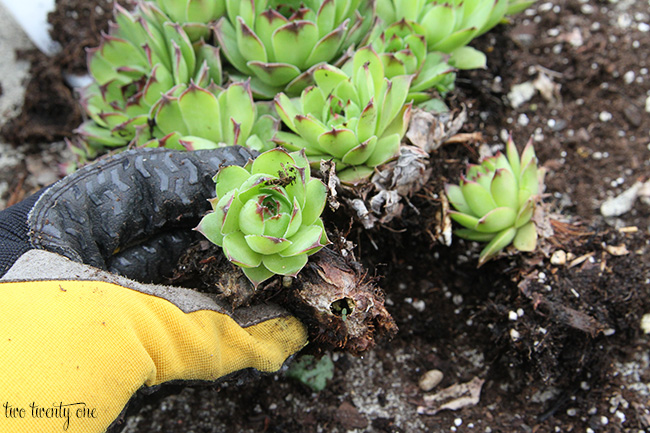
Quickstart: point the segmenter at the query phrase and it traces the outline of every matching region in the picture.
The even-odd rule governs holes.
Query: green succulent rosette
[[[538,168],[532,141],[527,144],[520,157],[512,139],[508,139],[505,155],[500,153],[493,157],[487,158],[479,165],[470,165],[462,179],[460,185],[446,184],[446,195],[455,210],[449,212],[451,218],[464,228],[453,231],[455,235],[465,239],[488,243],[481,252],[479,258],[479,267],[512,243],[518,251],[533,251],[537,243],[537,233],[535,225],[531,219],[537,202],[542,172]]]
[[[154,0],[157,6],[175,22],[180,24],[190,37],[191,40],[196,41],[202,38],[207,38],[210,33],[208,24],[215,21],[226,14],[226,0]]]
[[[78,128],[77,132],[90,148],[100,153],[104,148],[121,147],[131,144],[140,145],[155,137],[151,126],[152,110],[163,94],[171,92],[175,87],[187,85],[192,81],[199,87],[206,87],[214,83],[221,84],[221,68],[219,50],[200,41],[193,44],[179,24],[171,22],[165,14],[151,3],[139,3],[137,11],[132,14],[116,4],[114,15],[115,22],[111,24],[109,33],[103,36],[99,47],[88,50],[88,67],[94,82],[81,92],[81,102],[89,119]]]
[[[259,150],[267,150],[279,122],[267,114],[258,118],[257,105],[253,99],[248,81],[233,83],[225,89],[213,84],[204,89],[192,82],[188,85],[180,84],[161,96],[150,111],[153,122],[152,135],[156,138],[145,145],[189,150],[210,149],[230,145],[240,145]]]
[[[293,96],[298,95],[310,82],[310,68],[322,63],[331,62],[341,56],[344,50],[360,42],[368,33],[374,19],[372,12],[372,2],[368,0],[282,0],[226,0],[227,16],[219,20],[214,28],[216,37],[226,58],[234,68],[242,74],[252,77],[253,92],[260,98],[272,99],[278,92],[283,91]]]
[[[329,243],[320,216],[324,208],[327,196],[326,186],[319,180],[311,178],[308,163],[303,152],[289,153],[283,149],[277,148],[263,153],[244,167],[230,166],[222,168],[215,177],[216,185],[216,198],[211,201],[213,211],[204,216],[197,228],[210,241],[222,247],[227,258],[233,263],[241,267],[248,278],[256,287],[262,282],[276,274],[294,276],[306,265],[309,256]]]
[[[275,97],[276,111],[283,122],[292,132],[279,131],[276,135],[275,142],[290,150],[304,149],[307,157],[314,167],[318,167],[322,159],[335,161],[337,173],[341,181],[354,184],[368,178],[377,167],[398,155],[401,140],[407,128],[412,104],[406,102],[412,75],[398,75],[389,80],[385,76],[383,62],[377,53],[370,47],[365,47],[356,52],[349,66],[351,75],[331,65],[322,65],[313,72],[315,84],[304,90],[299,98],[290,99],[284,92]]]
[[[380,56],[382,60],[386,77],[391,78],[401,75],[413,75],[414,79],[411,83],[408,99],[416,103],[420,103],[430,99],[430,95],[426,91],[435,87],[442,95],[453,89],[455,77],[454,68],[448,64],[440,53],[428,52],[425,29],[419,23],[403,19],[387,27],[387,28],[377,35],[371,35],[371,46]]]
[[[428,50],[451,54],[448,61],[452,66],[462,69],[473,69],[484,66],[485,62],[484,54],[466,45],[475,38],[488,31],[501,22],[507,14],[514,14],[527,7],[535,1],[510,0],[376,0],[376,11],[384,26],[388,26],[402,19],[419,23],[426,30],[426,39]]]

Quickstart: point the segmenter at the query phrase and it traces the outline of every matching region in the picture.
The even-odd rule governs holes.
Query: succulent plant
[[[451,218],[462,226],[462,229],[455,230],[454,234],[465,239],[488,243],[481,252],[479,258],[479,267],[512,243],[518,251],[533,251],[537,243],[537,233],[535,225],[531,219],[538,199],[539,187],[543,172],[537,168],[537,160],[531,140],[524,149],[520,157],[513,141],[510,137],[506,146],[506,154],[500,153],[493,157],[484,159],[480,165],[469,165],[459,185],[446,184],[446,195],[455,210],[449,212]]]
[[[431,97],[425,91],[434,87],[443,94],[452,89],[455,77],[454,68],[449,65],[440,53],[428,52],[426,40],[426,31],[421,25],[415,22],[403,19],[392,24],[379,34],[380,26],[376,27],[376,32],[370,38],[372,47],[380,56],[382,60],[386,77],[390,78],[400,75],[414,75],[407,100],[413,100],[416,104],[427,100]]]
[[[508,14],[519,12],[534,2],[532,1],[510,0],[377,0],[376,5],[377,14],[385,27],[402,19],[417,22],[426,30],[426,40],[429,51],[436,51],[451,54],[450,64],[460,69],[473,69],[481,66],[485,61],[484,55],[478,51],[466,46],[471,40],[493,28]]]
[[[373,168],[391,159],[398,153],[401,139],[408,124],[411,106],[406,102],[412,75],[397,75],[390,80],[385,77],[383,64],[378,54],[370,47],[364,47],[356,52],[350,64],[351,75],[331,65],[321,65],[313,73],[316,84],[305,89],[299,98],[290,99],[284,92],[275,97],[276,110],[282,121],[292,132],[278,132],[274,141],[290,150],[304,149],[310,162],[317,167],[322,159],[335,160],[337,173],[342,182],[355,183],[368,177],[373,172]]]
[[[346,49],[366,36],[373,21],[372,9],[370,0],[285,0],[226,0],[227,16],[216,22],[215,33],[223,53],[232,66],[244,75],[253,77],[252,85],[255,95],[271,100],[275,94],[283,90],[293,96],[299,94],[310,82],[310,68],[318,64],[335,60]],[[364,13],[363,17],[360,12],[359,7]]]
[[[304,152],[289,153],[280,147],[263,153],[244,167],[228,166],[221,169],[215,177],[216,185],[216,198],[211,201],[213,211],[205,215],[196,229],[212,242],[222,247],[227,258],[233,263],[241,267],[248,278],[256,287],[262,282],[276,274],[294,276],[304,267],[310,255],[316,252],[329,243],[320,216],[324,208],[327,194],[325,185],[319,180],[310,178],[310,170]]]
[[[174,22],[179,23],[188,34],[191,40],[195,41],[208,36],[210,31],[207,25],[225,15],[226,11],[226,4],[225,0],[154,0],[160,9],[171,18]]]
[[[234,83],[223,89],[215,85],[202,88],[192,82],[188,85],[179,85],[163,95],[151,109],[151,117],[153,121],[153,136],[158,139],[148,144],[170,148],[194,150],[220,147],[226,145],[241,145],[264,151],[277,127],[277,120],[267,116],[257,118],[257,107],[253,100],[248,81]]]
[[[137,11],[133,15],[117,4],[114,12],[115,23],[111,24],[109,34],[103,36],[100,46],[88,51],[88,67],[94,82],[82,91],[82,104],[90,119],[82,124],[77,131],[90,147],[100,151],[104,147],[121,147],[131,143],[142,144],[152,138],[150,111],[164,93],[179,85],[187,85],[193,80],[199,87],[207,87],[212,83],[221,84],[221,68],[218,49],[200,41],[193,45],[185,32],[178,24],[170,22],[168,17],[151,3],[140,3]]]

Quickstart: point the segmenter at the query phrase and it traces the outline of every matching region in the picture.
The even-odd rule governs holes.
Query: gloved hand
[[[190,230],[209,206],[206,200],[215,194],[212,177],[221,165],[244,164],[251,155],[245,149],[232,147],[211,151],[179,152],[162,149],[144,149],[129,151],[88,166],[18,204],[0,212],[0,406],[0,431],[25,432],[103,432],[114,422],[136,390],[174,380],[214,380],[247,367],[267,372],[278,370],[287,358],[305,346],[308,336],[302,323],[276,306],[264,305],[231,312],[208,296],[194,291],[133,281],[153,281],[188,244]]]

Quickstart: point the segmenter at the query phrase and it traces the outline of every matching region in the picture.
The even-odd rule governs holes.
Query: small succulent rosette
[[[187,33],[192,41],[197,41],[202,38],[207,39],[210,32],[208,28],[208,24],[215,21],[226,14],[226,0],[154,0],[161,10],[167,14],[173,21],[180,24]]]
[[[468,240],[488,243],[481,252],[479,258],[479,267],[512,243],[518,251],[533,251],[537,244],[537,231],[532,218],[539,195],[539,187],[544,172],[538,168],[536,155],[531,141],[527,144],[520,157],[511,137],[506,144],[506,154],[500,153],[493,157],[487,158],[479,165],[469,165],[466,174],[462,177],[460,185],[446,184],[446,196],[455,210],[449,212],[451,218],[464,227],[454,231],[455,235]]]
[[[348,66],[350,73],[330,65],[323,65],[314,71],[315,85],[304,90],[299,98],[292,99],[283,93],[276,96],[275,105],[278,115],[291,132],[279,131],[274,141],[290,150],[305,149],[307,157],[316,168],[322,159],[335,161],[338,178],[345,183],[356,184],[370,177],[375,167],[388,161],[398,154],[401,140],[407,128],[412,104],[406,102],[412,75],[398,75],[389,80],[385,75],[382,61],[377,53],[370,47],[364,47],[356,52]]]
[[[414,75],[407,99],[419,104],[428,100],[432,97],[426,91],[435,87],[442,95],[453,89],[455,77],[454,68],[448,64],[440,53],[428,52],[426,40],[426,31],[421,25],[415,22],[403,19],[387,27],[380,34],[381,26],[376,26],[374,34],[370,37],[372,47],[380,56],[382,60],[386,77],[391,78],[401,75]]]
[[[503,20],[505,16],[519,12],[532,4],[535,0],[446,0],[376,0],[376,12],[385,27],[400,20],[404,19],[418,23],[425,29],[425,37],[429,51],[441,52],[450,54],[449,64],[459,69],[472,69],[484,67],[486,59],[483,53],[467,45],[472,40],[493,28]]]
[[[101,151],[105,148],[117,148],[129,145],[141,145],[155,136],[150,125],[152,108],[160,99],[162,94],[172,92],[175,87],[187,85],[193,82],[200,87],[206,87],[213,83],[218,85],[222,83],[219,49],[200,41],[193,44],[181,26],[173,22],[152,3],[141,2],[133,14],[116,4],[114,11],[114,23],[110,24],[109,34],[103,36],[99,47],[88,50],[88,68],[94,82],[82,91],[81,103],[89,118],[75,131],[91,150]]]
[[[205,215],[196,229],[212,242],[221,247],[229,260],[240,267],[255,287],[275,274],[294,276],[307,264],[308,256],[318,251],[329,242],[320,216],[324,208],[327,196],[326,186],[319,180],[310,178],[310,170],[304,152],[289,153],[280,147],[263,153],[244,167],[228,166],[221,169],[215,177],[217,197],[211,201],[213,211]]]
[[[232,83],[225,89],[212,84],[204,88],[191,82],[188,86],[181,84],[161,96],[151,110],[154,140],[146,145],[165,147],[180,150],[189,150],[212,149],[229,145],[239,145],[259,150],[268,150],[273,144],[270,140],[274,134],[279,122],[268,115],[258,116],[258,108],[253,99],[248,81]]]
[[[323,0],[284,1],[272,0],[226,0],[227,14],[214,25],[215,35],[226,58],[237,71],[252,78],[253,89],[257,97],[271,99],[277,93],[282,91],[297,96],[310,82],[311,68],[321,63],[335,61],[348,48],[367,36],[373,21],[372,8],[370,0]]]

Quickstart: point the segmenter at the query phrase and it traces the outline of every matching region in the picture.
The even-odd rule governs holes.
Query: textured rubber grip
[[[243,165],[253,156],[248,149],[240,147],[226,147],[222,149],[187,152],[164,149],[138,149],[121,153],[85,167],[56,183],[41,195],[29,215],[30,239],[34,247],[58,253],[75,261],[101,268],[118,270],[121,266],[126,270],[139,260],[132,254],[123,256],[128,263],[120,263],[119,254],[163,232],[195,226],[202,214],[210,209],[207,200],[215,195],[213,177],[220,167],[228,165]],[[164,251],[168,243],[156,243]]]

